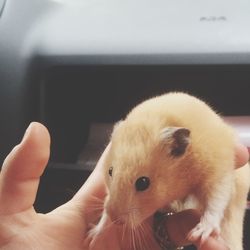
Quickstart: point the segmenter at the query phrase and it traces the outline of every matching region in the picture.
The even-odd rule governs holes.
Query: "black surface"
[[[56,162],[74,162],[81,149],[85,144],[88,137],[89,127],[92,122],[114,122],[124,118],[127,113],[138,103],[148,98],[171,91],[180,91],[189,93],[203,99],[222,115],[250,115],[250,100],[249,96],[250,90],[250,66],[236,65],[218,66],[220,65],[208,66],[201,66],[197,65],[189,66],[138,66],[78,66],[66,66],[54,67],[45,71],[40,80],[40,113],[38,113],[38,119],[44,123],[50,130],[52,137],[52,159]]]
[[[68,164],[66,169],[64,164],[62,167],[53,168],[53,166],[48,167],[45,172],[41,178],[41,180],[38,192],[37,198],[34,205],[37,212],[45,213],[49,212],[59,206],[63,204],[72,198],[74,194],[78,191],[88,177],[90,173],[89,171],[85,171],[77,169],[71,170]]]

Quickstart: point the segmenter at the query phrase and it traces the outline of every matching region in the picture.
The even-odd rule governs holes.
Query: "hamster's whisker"
[[[98,197],[91,195],[88,199],[89,204],[93,205],[97,205],[101,206],[102,205],[103,207],[104,203],[104,200],[103,200]]]
[[[132,247],[133,250],[136,250],[136,246],[135,235],[134,227],[135,229],[134,220],[133,221],[132,219],[131,224],[132,222],[130,230],[131,233]]]
[[[138,250],[144,249],[146,250],[146,248],[142,246],[146,246],[146,242],[145,237],[143,234],[142,230],[137,226],[136,227],[134,223],[136,215],[136,211],[137,212],[142,208],[136,207],[132,207],[128,209],[128,211],[120,215],[130,215],[130,216],[129,220],[125,220],[125,229],[126,231],[129,230],[129,234],[130,246],[131,249],[135,250],[140,249]],[[128,227],[129,223],[131,225]],[[124,236],[123,234],[123,238],[124,240]]]
[[[152,238],[152,236],[147,229],[147,224],[145,223],[141,223],[139,226],[141,232],[141,236],[143,240],[143,249],[149,249],[149,250],[153,249],[150,244],[151,242],[150,238]]]
[[[132,249],[133,250],[132,235],[132,230],[130,227],[128,231],[129,241],[129,249]]]
[[[125,242],[124,240],[128,238],[128,244],[129,248],[124,248],[127,250],[127,249],[132,250],[150,250],[154,249],[156,245],[154,245],[154,238],[152,234],[152,230],[148,224],[144,222],[138,225],[134,224],[133,212],[131,215],[131,221],[126,220],[124,226],[123,224],[121,243]],[[131,209],[132,211],[137,210],[137,208],[133,209]],[[123,213],[126,214],[128,213]]]
[[[143,232],[142,232],[140,227],[138,226],[136,229],[136,235],[137,241],[139,245],[139,249],[143,249],[147,250],[144,248],[144,241]]]
[[[122,229],[123,229],[122,232],[122,236],[121,240],[123,243],[125,236],[126,232],[128,229],[128,221],[126,220],[124,225]]]
[[[108,230],[114,225],[115,225],[116,222],[120,220],[118,219],[114,221],[113,221],[109,224],[104,226],[102,229],[101,233],[103,234],[104,233]]]
[[[103,211],[104,207],[104,201],[98,197],[91,195],[89,198],[88,203],[89,203],[87,208],[86,209],[86,214],[89,214],[93,212],[97,212],[100,211],[100,213]]]
[[[132,250],[151,250],[155,248],[154,242],[153,240],[152,231],[150,230],[150,226],[146,223],[142,223],[138,225],[135,225],[132,220],[130,225],[128,228],[128,221],[126,221],[123,229],[123,233],[122,242],[124,242],[124,237],[128,238],[129,248],[125,248],[127,249]]]
[[[142,224],[139,224],[137,228],[139,239],[139,245],[140,249],[144,249],[146,250],[147,248],[146,239],[145,241],[145,236]]]
[[[90,202],[92,202],[98,204],[102,204],[103,205],[104,204],[104,200],[96,196],[92,195],[91,195],[88,200]]]
[[[150,242],[149,249],[154,249],[156,245],[155,244],[155,239],[153,235],[153,230],[151,226],[149,224],[145,223],[144,222],[143,227],[145,231],[145,236],[148,240],[149,244]]]
[[[133,237],[133,242],[134,250],[136,250],[136,240],[135,233],[135,229],[134,228],[132,229],[133,235],[132,233]]]

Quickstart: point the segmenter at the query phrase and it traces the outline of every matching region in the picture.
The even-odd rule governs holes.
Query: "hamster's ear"
[[[190,130],[185,128],[179,127],[166,127],[168,128],[164,128],[161,132],[161,141],[165,144],[163,145],[167,145],[170,150],[170,154],[175,157],[177,157],[182,155],[185,153],[186,149],[190,142]]]

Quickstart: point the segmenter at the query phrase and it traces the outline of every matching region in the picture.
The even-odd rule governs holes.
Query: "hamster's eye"
[[[150,179],[147,177],[143,177],[145,176],[138,178],[135,183],[136,190],[139,191],[143,191],[145,190],[149,187],[150,183]]]
[[[113,168],[114,167],[110,167],[108,171],[109,175],[112,176]]]

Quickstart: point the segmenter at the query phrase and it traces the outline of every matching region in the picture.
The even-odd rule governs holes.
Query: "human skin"
[[[109,147],[106,148],[95,169],[88,179],[74,197],[65,204],[46,214],[40,214],[35,211],[33,206],[36,196],[40,178],[48,162],[50,151],[50,137],[47,129],[41,123],[31,123],[25,134],[21,143],[14,148],[4,161],[0,175],[0,249],[9,250],[27,250],[31,249],[42,250],[66,250],[70,249],[75,250],[81,250],[86,248],[84,243],[87,237],[88,225],[96,220],[96,212],[89,210],[93,201],[93,197],[103,200],[105,196],[105,192],[104,177],[102,173],[103,162],[106,156]],[[199,214],[193,210],[188,210],[169,217],[166,227],[171,240],[177,245],[186,244],[186,236],[189,231],[199,219]],[[114,226],[104,234],[106,245],[101,247],[102,250],[111,249],[119,249],[119,231]],[[203,250],[226,250],[227,248],[221,239],[215,239],[211,237],[198,249]],[[248,161],[248,153],[245,147],[240,144],[236,146],[236,163],[237,167],[243,166]]]

